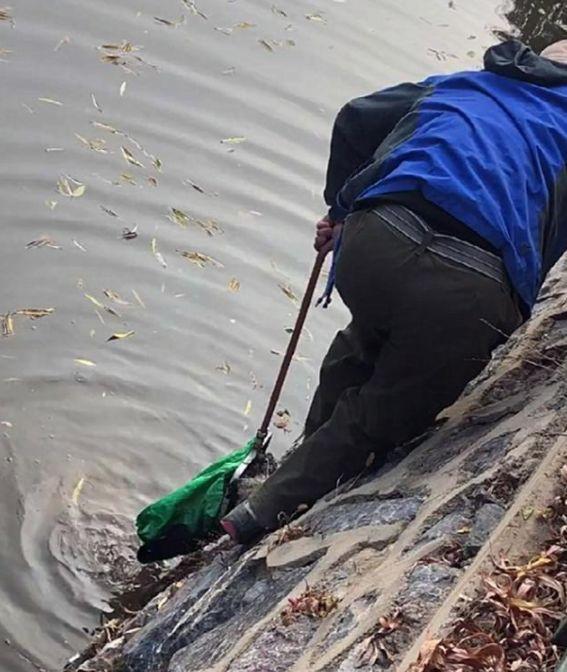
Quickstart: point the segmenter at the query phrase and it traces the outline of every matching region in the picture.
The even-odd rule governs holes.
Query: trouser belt
[[[492,253],[466,241],[447,235],[438,233],[433,229],[418,215],[404,206],[384,204],[371,211],[388,225],[409,239],[416,243],[424,250],[428,250],[437,255],[458,264],[469,268],[505,286],[509,286],[507,274],[502,260]]]

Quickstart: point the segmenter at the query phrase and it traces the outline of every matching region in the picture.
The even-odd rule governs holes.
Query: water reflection
[[[510,9],[505,10],[505,15],[513,27],[509,34],[499,33],[504,37],[514,36],[529,44],[534,50],[539,51],[552,42],[567,38],[567,6],[563,1],[551,0],[517,0]]]

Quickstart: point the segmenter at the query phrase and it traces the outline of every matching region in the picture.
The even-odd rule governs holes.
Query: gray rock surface
[[[506,510],[500,505],[492,503],[486,503],[476,513],[473,526],[466,544],[466,548],[468,552],[476,552],[484,543],[495,527],[497,526]]]
[[[391,524],[398,522],[409,522],[415,517],[423,500],[417,497],[398,498],[386,500],[376,500],[335,504],[305,520],[311,530],[320,534],[328,534],[369,525]]]

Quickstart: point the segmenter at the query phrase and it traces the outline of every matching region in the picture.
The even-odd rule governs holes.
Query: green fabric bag
[[[165,533],[168,527],[177,524],[183,524],[188,530],[189,536],[199,539],[204,537],[214,529],[222,513],[222,507],[228,485],[237,468],[249,457],[257,442],[255,437],[242,448],[227,455],[203,470],[189,482],[143,509],[137,516],[136,525],[138,536],[146,544],[152,542]]]

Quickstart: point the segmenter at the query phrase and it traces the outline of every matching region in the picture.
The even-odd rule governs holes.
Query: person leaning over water
[[[325,194],[330,213],[317,226],[316,248],[321,250],[342,227],[342,240],[336,262],[336,287],[353,316],[350,325],[336,335],[320,370],[320,383],[308,414],[302,444],[258,490],[223,519],[222,526],[236,541],[247,542],[295,512],[300,504],[310,505],[334,487],[360,472],[373,452],[379,465],[391,449],[421,434],[483,368],[493,349],[528,317],[546,273],[567,248],[567,40],[555,43],[538,55],[520,41],[510,40],[486,51],[483,70],[431,77],[418,84],[407,83],[353,100],[340,110],[333,128]]]

